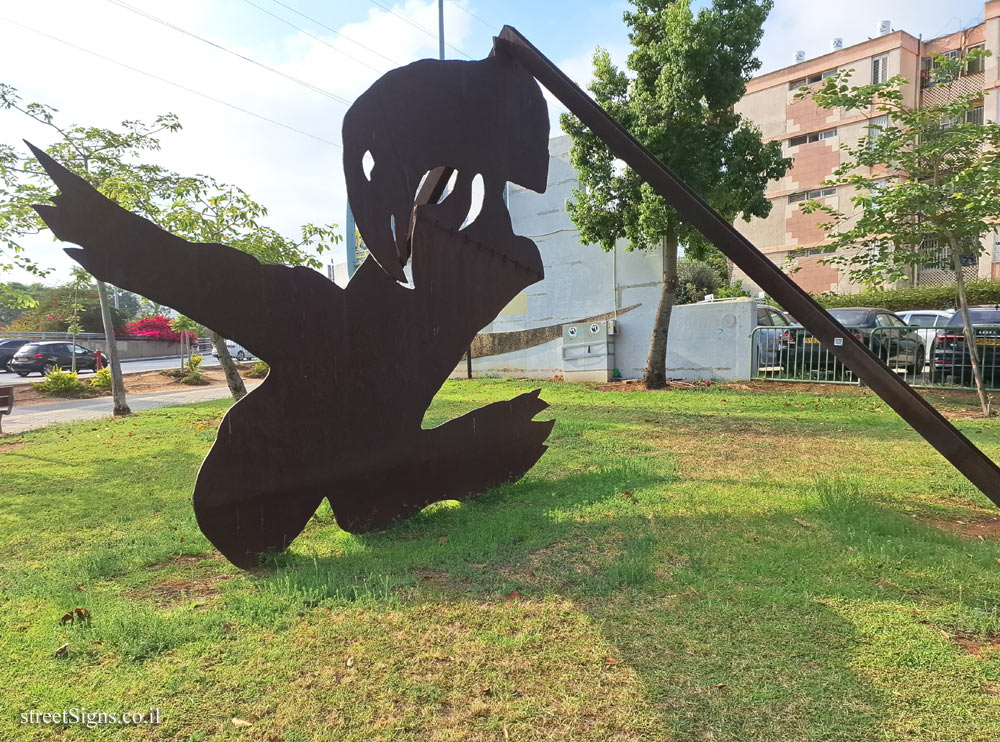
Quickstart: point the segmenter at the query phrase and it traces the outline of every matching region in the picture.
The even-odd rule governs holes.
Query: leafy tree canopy
[[[598,103],[727,219],[766,217],[771,207],[764,194],[768,181],[782,177],[792,161],[782,156],[780,142],[762,143],[759,128],[733,110],[760,61],[754,56],[772,0],[718,0],[694,13],[688,0],[631,0],[635,9],[624,14],[633,50],[628,59],[630,74],[615,67],[607,51],[599,48],[594,56],[594,79],[589,89]],[[562,127],[572,136],[571,160],[583,183],[566,206],[584,241],[611,250],[618,239],[627,239],[630,249],[656,249],[670,226],[693,257],[702,257],[709,247],[698,231],[680,223],[675,212],[631,170],[615,159],[606,146],[571,114],[561,116]]]

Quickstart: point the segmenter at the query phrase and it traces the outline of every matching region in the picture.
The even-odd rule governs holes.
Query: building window
[[[796,89],[819,82],[835,74],[839,70],[833,69],[809,76],[797,79],[789,83],[789,89]]]
[[[872,59],[872,84],[884,83],[888,78],[887,65],[888,67],[888,55],[883,55]]]
[[[928,88],[936,86],[933,80],[933,70],[937,69],[940,65],[934,58],[926,57],[921,60],[921,88]],[[956,50],[952,50],[943,53],[939,56],[951,59],[957,59],[960,55],[960,51]]]
[[[981,57],[975,60],[971,60],[966,64],[965,74],[970,75],[976,74],[984,72],[985,64],[985,57]],[[976,50],[980,50],[985,48],[985,45],[981,43],[968,48],[966,53]]]
[[[961,123],[982,125],[984,121],[984,113],[982,105],[968,111],[963,115],[957,115],[947,116],[941,119],[941,129],[948,129]]]
[[[822,131],[794,137],[791,138],[788,143],[790,147],[800,146],[801,145],[835,137],[837,134],[837,128]]]
[[[961,117],[957,115],[950,115],[942,118],[940,122],[941,129],[949,129],[961,122]]]
[[[836,195],[836,187],[826,187],[826,188],[803,191],[793,193],[788,196],[788,202],[793,203],[824,198]]]
[[[922,58],[921,63],[920,82],[921,88],[929,88],[934,87],[935,84],[931,76],[932,64],[933,60],[930,58]]]
[[[868,123],[867,134],[867,145],[870,149],[874,147],[878,139],[889,126],[889,116],[886,114],[871,118]]]

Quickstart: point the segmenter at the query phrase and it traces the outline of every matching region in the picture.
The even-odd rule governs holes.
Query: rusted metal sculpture
[[[119,207],[37,149],[33,150],[61,191],[53,206],[35,207],[58,238],[82,246],[65,251],[96,277],[168,305],[243,345],[271,365],[267,380],[228,411],[197,479],[193,502],[201,530],[233,564],[251,568],[265,551],[283,549],[297,536],[323,499],[328,497],[339,525],[352,533],[377,530],[438,500],[466,498],[522,476],[542,455],[553,421],[531,421],[546,405],[536,391],[486,406],[430,430],[420,427],[426,409],[473,339],[518,292],[543,278],[542,262],[534,242],[514,235],[502,193],[507,180],[542,192],[548,171],[548,117],[541,91],[530,75],[505,60],[493,56],[478,62],[424,60],[387,73],[356,101],[344,118],[344,165],[349,197],[370,255],[344,290],[311,269],[262,264],[246,254],[219,244],[192,244]],[[472,181],[480,173],[484,184],[482,207],[474,222],[463,226],[472,202]],[[458,170],[455,186],[440,204],[444,184],[438,177],[443,166]],[[374,157],[374,167],[365,175],[365,153]],[[402,269],[411,262],[412,286]]]
[[[461,499],[522,476],[540,457],[553,423],[531,421],[546,406],[536,391],[484,407],[431,430],[421,429],[421,419],[433,396],[476,335],[514,295],[543,277],[540,255],[530,239],[514,236],[502,192],[507,180],[541,192],[546,183],[548,118],[537,79],[679,212],[783,306],[978,487],[1000,506],[1000,469],[610,117],[513,28],[504,27],[489,58],[473,62],[424,60],[387,73],[353,104],[344,120],[344,165],[349,197],[370,255],[344,291],[311,269],[266,265],[221,244],[193,245],[118,207],[38,150],[33,150],[62,191],[54,206],[35,207],[58,238],[81,245],[66,252],[97,277],[175,308],[245,346],[272,365],[266,381],[228,412],[198,478],[193,499],[200,527],[225,556],[238,566],[252,567],[264,551],[283,549],[302,529],[323,498],[329,498],[339,525],[354,533],[378,529],[440,499]],[[479,215],[467,225],[475,175],[484,178],[484,201]],[[437,204],[456,169],[455,187]],[[412,265],[412,286],[403,269]]]

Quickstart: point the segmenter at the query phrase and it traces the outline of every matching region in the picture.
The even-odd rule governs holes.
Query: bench
[[[2,423],[2,416],[11,412],[14,405],[14,386],[0,386],[0,423]],[[2,425],[0,425],[0,435],[2,435]]]

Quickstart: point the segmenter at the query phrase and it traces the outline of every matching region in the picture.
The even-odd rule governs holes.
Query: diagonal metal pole
[[[817,338],[995,504],[1000,506],[1000,468],[916,392],[885,365],[781,270],[620,125],[514,28],[506,25],[494,40],[494,52],[522,66],[532,75],[677,211],[681,218],[696,228]]]

